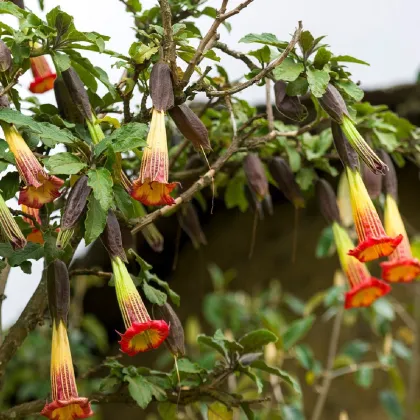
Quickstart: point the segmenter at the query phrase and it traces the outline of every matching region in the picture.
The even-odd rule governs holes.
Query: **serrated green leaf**
[[[291,58],[287,57],[282,63],[273,70],[274,77],[278,80],[281,80],[291,82],[297,79],[304,69],[304,64],[296,62]]]
[[[307,91],[309,86],[307,79],[302,77],[298,78],[292,82],[288,83],[286,90],[287,95],[290,96],[300,96],[305,95]]]
[[[201,373],[204,369],[197,364],[192,362],[186,358],[182,358],[177,361],[178,368],[180,372],[188,373],[197,374]]]
[[[303,31],[301,34],[299,41],[299,44],[305,56],[307,56],[307,54],[311,49],[314,44],[314,38],[310,32],[308,31]]]
[[[285,48],[288,44],[287,42],[279,41],[275,35],[270,33],[264,33],[260,34],[249,34],[242,38],[241,38],[239,42],[246,43],[259,43],[267,45],[269,45],[280,48]]]
[[[315,56],[314,63],[314,67],[321,70],[323,69],[324,65],[328,63],[332,55],[332,53],[324,47],[320,47],[322,48],[319,48]]]
[[[83,162],[75,155],[67,152],[63,152],[52,156],[47,159],[43,161],[45,165],[51,174],[61,174],[70,175],[79,173],[83,169],[88,165]]]
[[[133,377],[127,376],[123,379],[128,383],[128,390],[130,394],[134,401],[143,409],[147,407],[152,400],[153,395],[151,389],[150,384],[143,376],[139,376]]]
[[[167,282],[160,279],[155,275],[152,275],[149,279],[149,281],[152,281],[156,283],[165,290],[167,294],[173,303],[178,306],[180,305],[180,297],[177,293],[172,290]]]
[[[117,208],[123,215],[127,220],[131,219],[136,217],[137,213],[136,212],[135,201],[120,184],[118,184],[113,186],[113,190],[115,202]]]
[[[88,208],[86,217],[85,222],[85,239],[86,245],[88,245],[98,238],[103,231],[105,227],[107,218],[107,212],[103,210],[103,209],[100,203],[92,193],[88,199]]]
[[[290,323],[283,335],[283,345],[285,350],[288,350],[301,339],[305,336],[312,326],[315,320],[315,315],[311,315],[304,318]]]
[[[9,14],[14,16],[18,18],[18,19],[22,19],[23,17],[27,16],[28,12],[22,9],[11,2],[7,1],[5,2],[0,2],[0,14]]]
[[[223,342],[220,342],[220,340],[217,340],[212,337],[204,335],[199,335],[197,338],[197,342],[204,345],[212,348],[217,351],[224,356],[226,356],[226,351],[223,345]]]
[[[239,343],[244,347],[244,352],[251,352],[256,350],[260,350],[264,346],[272,342],[275,343],[278,339],[276,335],[270,331],[265,329],[260,329],[246,334],[239,339]]]
[[[330,79],[329,73],[325,71],[321,70],[316,70],[307,69],[307,78],[309,85],[310,90],[315,97],[321,97],[325,92]]]
[[[141,64],[150,59],[153,55],[159,51],[159,47],[158,46],[148,45],[141,43],[137,42],[132,44],[129,50],[130,55],[137,64]]]
[[[64,53],[55,52],[52,54],[52,58],[58,72],[62,72],[69,69],[71,65],[71,61],[69,56],[68,55]]]
[[[18,266],[25,261],[30,259],[39,260],[44,254],[44,249],[42,245],[36,243],[28,242],[24,249],[15,250],[10,256],[8,260],[9,265],[13,267]]]
[[[99,203],[103,211],[106,213],[110,207],[112,203],[113,194],[112,193],[113,182],[111,174],[106,168],[100,168],[96,169],[93,169],[88,172],[88,185],[92,188],[94,196]]]
[[[357,85],[353,82],[349,80],[347,81],[338,81],[334,83],[341,89],[349,96],[356,101],[360,101],[363,99],[364,95],[364,91]]]
[[[142,282],[141,286],[146,297],[151,303],[161,306],[165,304],[167,300],[167,296],[166,294],[150,285],[146,282]]]

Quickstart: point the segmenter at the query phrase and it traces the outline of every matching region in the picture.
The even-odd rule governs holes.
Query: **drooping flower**
[[[0,230],[1,236],[8,240],[13,248],[16,249],[25,247],[27,242],[24,236],[12,215],[3,198],[0,193]]]
[[[178,182],[168,183],[169,170],[168,157],[168,151],[165,124],[165,113],[154,108],[153,110],[149,133],[147,139],[147,146],[144,150],[141,163],[139,178],[134,181],[131,196],[135,199],[147,205],[170,205],[176,202],[170,195],[171,191],[177,186]]]
[[[32,231],[28,234],[27,238],[28,242],[31,242],[40,244],[44,244],[44,240],[42,232],[40,229],[36,227],[32,219],[25,217],[23,217],[24,221],[29,224],[32,228]],[[24,205],[21,206],[23,212],[32,216],[33,216],[39,225],[41,224],[41,221],[39,213],[39,209],[28,207]]]
[[[124,262],[126,258],[122,243],[121,233],[118,222],[114,214],[110,211],[108,214],[107,223],[104,231],[101,236],[102,241],[110,256],[113,270],[117,299],[123,318],[126,330],[123,334],[120,334],[121,338],[119,342],[121,350],[132,357],[138,353],[158,348],[169,334],[169,325],[163,320],[152,320],[128,271]]]
[[[39,56],[30,58],[30,63],[32,72],[34,79],[31,83],[29,89],[33,93],[40,94],[46,92],[54,88],[54,82],[57,76],[51,69],[47,61],[45,56]]]
[[[398,185],[395,170],[392,161],[388,155],[383,153],[384,160],[388,165],[390,169],[385,178],[386,201],[385,202],[384,223],[386,233],[391,236],[401,233],[403,237],[401,242],[390,256],[388,261],[380,263],[382,270],[382,278],[387,281],[392,282],[410,282],[420,276],[420,261],[412,255],[408,236],[401,216],[399,211],[397,202],[398,198]]]
[[[52,201],[60,196],[59,189],[63,185],[64,181],[52,175],[47,174],[20,134],[14,126],[8,123],[0,122],[0,124],[4,132],[7,143],[16,160],[16,165],[20,175],[26,185],[23,189],[21,189],[18,202],[32,208],[39,208],[43,205]]]
[[[266,175],[264,166],[257,153],[248,153],[243,162],[243,166],[248,185],[255,195],[257,199],[261,202],[269,193],[269,186],[268,179]]]
[[[349,186],[350,197],[354,222],[359,240],[359,244],[353,249],[349,250],[349,255],[356,257],[360,262],[368,262],[391,254],[402,240],[402,235],[400,234],[394,237],[387,236],[379,216],[364,184],[359,170],[359,166],[357,157],[351,148],[339,125],[332,121],[332,131],[336,148],[344,166]]]
[[[49,266],[47,272],[48,296],[50,310],[53,324],[50,377],[51,377],[51,396],[52,402],[46,404],[40,414],[52,420],[72,420],[86,418],[90,417],[94,414],[87,398],[79,397],[74,372],[72,359],[66,326],[69,303],[70,290],[68,274],[66,265],[61,260],[55,260]]]
[[[354,247],[353,243],[347,232],[338,222],[334,222],[332,226],[338,254],[342,268],[346,275],[349,283],[350,290],[345,295],[345,309],[370,306],[374,301],[390,292],[391,287],[384,282],[371,276],[366,265],[349,255],[349,251]]]

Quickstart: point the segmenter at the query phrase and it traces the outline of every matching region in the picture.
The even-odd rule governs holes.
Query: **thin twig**
[[[17,209],[10,209],[10,212],[15,216],[23,216],[23,217],[28,219],[31,220],[31,221],[36,229],[41,230],[42,228],[42,227],[38,222],[35,216],[32,215]]]
[[[18,82],[18,80],[21,75],[23,71],[23,69],[19,68],[14,75],[10,83],[4,87],[4,89],[0,91],[0,97],[1,97],[9,92]]]
[[[91,269],[74,269],[69,272],[69,277],[76,276],[87,275],[101,277],[109,279],[111,279],[112,275],[113,274],[109,272],[99,271]]]
[[[258,68],[259,68],[246,54],[230,49],[227,44],[223,43],[219,41],[216,41],[213,45],[213,47],[218,49],[222,51],[226,54],[232,57],[242,61],[247,65],[250,70],[254,70]]]
[[[327,359],[326,368],[326,372],[331,372],[337,352],[340,333],[342,321],[344,310],[345,309],[341,307],[336,315],[332,329]],[[329,390],[332,379],[332,375],[326,375],[323,380],[320,393],[317,399],[314,410],[312,415],[311,420],[319,420],[321,416],[322,412]]]
[[[332,380],[344,375],[350,374],[360,370],[361,369],[384,369],[387,367],[379,361],[374,361],[372,362],[368,362],[357,364],[355,363],[348,366],[330,371],[326,371],[324,374],[325,377],[330,377]]]
[[[266,81],[266,110],[267,116],[268,128],[270,132],[274,130],[274,119],[273,108],[271,98],[271,80],[267,78]]]
[[[2,270],[0,273],[0,344],[2,344],[3,340],[3,334],[2,315],[2,304],[6,297],[5,294],[4,294],[7,282],[11,267],[10,266],[6,260],[6,265]]]

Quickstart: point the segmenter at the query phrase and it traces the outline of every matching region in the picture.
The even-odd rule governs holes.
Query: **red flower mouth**
[[[348,255],[352,256],[356,258],[361,262],[368,262],[379,258],[388,256],[393,253],[396,248],[401,242],[403,240],[403,236],[401,234],[393,238],[385,236],[378,238],[370,237],[360,242],[358,246],[348,252]]]
[[[380,265],[382,269],[382,278],[387,281],[395,283],[400,282],[404,283],[413,281],[415,279],[420,276],[420,261],[415,258],[405,258],[383,262]]]
[[[56,74],[52,73],[51,73],[44,76],[38,77],[35,78],[30,84],[29,90],[33,93],[40,94],[44,93],[54,88],[54,82],[57,76]]]
[[[131,195],[134,199],[146,205],[170,205],[175,204],[174,198],[170,196],[171,191],[179,184],[177,182],[171,183],[163,183],[155,181],[151,182],[146,179],[143,184],[138,178],[133,184]]]
[[[372,277],[370,279],[352,287],[345,295],[345,309],[364,307],[368,307],[375,301],[379,298],[389,293],[391,289],[389,285],[377,279]]]
[[[63,401],[57,400],[45,405],[40,414],[52,420],[70,420],[81,419],[90,417],[94,414],[92,410],[89,402],[87,398],[78,397]]]
[[[39,209],[45,204],[53,201],[60,196],[59,188],[63,185],[64,181],[56,176],[50,175],[45,176],[47,177],[43,177],[41,186],[37,187],[31,185],[25,187],[20,191],[18,203],[25,205],[29,207]]]

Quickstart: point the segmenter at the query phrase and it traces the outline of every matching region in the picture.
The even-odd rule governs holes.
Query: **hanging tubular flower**
[[[31,242],[40,244],[44,244],[44,239],[41,230],[36,227],[32,219],[27,218],[23,216],[23,220],[27,223],[32,227],[32,231],[28,234],[27,239],[28,242]],[[23,212],[28,214],[34,217],[39,225],[41,225],[41,221],[39,213],[39,209],[31,208],[24,205],[21,206]]]
[[[101,236],[102,241],[110,256],[114,275],[117,298],[124,322],[126,330],[123,334],[120,334],[121,338],[119,342],[121,350],[128,355],[133,356],[140,352],[151,350],[159,347],[169,334],[169,326],[164,320],[151,320],[146,308],[124,263],[126,258],[122,243],[120,228],[117,220],[114,214],[110,211],[108,215],[105,229]]]
[[[51,392],[52,402],[45,405],[40,414],[52,420],[72,420],[86,418],[90,417],[94,414],[87,398],[79,397],[77,389],[72,360],[66,327],[70,293],[69,287],[69,279],[66,265],[61,260],[55,260],[49,266],[47,272],[48,296],[49,306],[53,323],[51,362]]]
[[[32,208],[39,208],[43,205],[52,201],[60,196],[59,188],[63,185],[64,181],[52,175],[47,174],[18,131],[13,125],[1,122],[1,126],[4,132],[7,143],[16,160],[16,165],[20,175],[26,185],[23,189],[21,189],[18,202]]]
[[[37,57],[30,58],[30,63],[32,72],[34,79],[31,83],[29,89],[32,93],[41,94],[53,89],[55,80],[57,76],[55,73],[53,73],[44,55]]]
[[[350,251],[354,246],[346,230],[335,221],[332,226],[338,254],[342,268],[346,275],[349,283],[350,290],[345,295],[345,309],[370,306],[374,301],[390,292],[391,288],[388,284],[371,276],[365,265],[356,259],[348,255]]]
[[[27,244],[26,240],[24,236],[12,215],[3,198],[0,193],[0,231],[4,237],[6,237],[9,242],[14,249],[23,248]]]
[[[357,156],[349,144],[340,127],[337,123],[331,122],[332,130],[335,146],[344,166],[349,186],[350,195],[353,217],[357,233],[359,239],[359,243],[357,247],[349,251],[349,255],[356,257],[360,262],[368,262],[391,254],[402,240],[402,235],[400,234],[394,237],[390,237],[386,235],[384,228],[361,177]]]
[[[165,123],[165,113],[154,108],[149,133],[147,139],[147,146],[144,150],[141,165],[139,178],[134,181],[131,196],[135,199],[147,205],[172,205],[176,201],[170,196],[170,192],[177,186],[178,182],[168,183],[169,166],[168,163],[168,153]]]
[[[398,185],[397,178],[394,166],[388,154],[384,153],[382,155],[384,160],[388,165],[390,169],[385,178],[385,184],[386,196],[384,218],[385,230],[388,235],[392,236],[399,233],[403,235],[403,239],[394,252],[389,257],[389,261],[381,263],[382,273],[383,279],[390,282],[410,282],[420,276],[420,261],[413,257],[407,233],[399,211],[397,202],[398,198]]]

